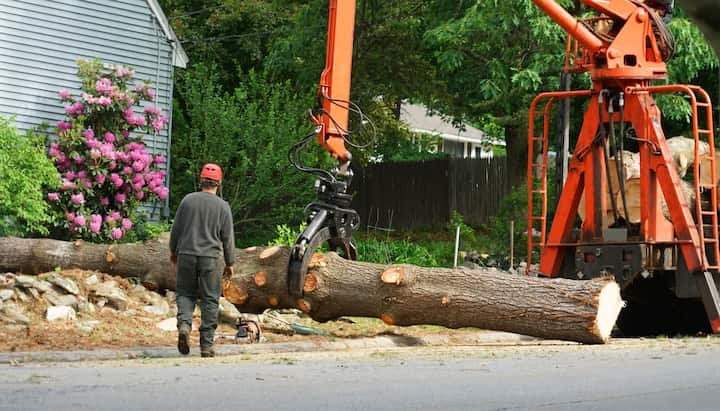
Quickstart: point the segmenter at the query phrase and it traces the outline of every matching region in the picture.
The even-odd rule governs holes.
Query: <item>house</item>
[[[492,146],[505,146],[505,142],[499,139],[491,137],[481,130],[468,125],[455,126],[450,122],[435,114],[430,114],[428,109],[424,106],[419,104],[405,104],[401,106],[400,120],[406,124],[412,132],[439,137],[440,141],[437,150],[459,158],[493,158]]]
[[[156,0],[0,0],[0,116],[7,117],[14,116],[18,129],[23,131],[44,123],[54,124],[66,115],[57,94],[60,89],[67,89],[77,96],[80,86],[77,74],[76,60],[100,58],[106,64],[133,66],[138,80],[150,79],[157,91],[156,104],[169,117],[172,113],[173,75],[175,67],[184,68],[189,60]],[[170,161],[169,150],[171,139],[169,126],[162,131],[144,138],[149,151],[163,155]],[[156,218],[159,211],[167,215],[167,202],[152,207],[151,216]]]

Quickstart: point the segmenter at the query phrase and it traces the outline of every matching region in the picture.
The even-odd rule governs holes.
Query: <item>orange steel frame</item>
[[[699,179],[697,107],[694,93],[702,93],[709,108],[709,99],[704,91],[694,86],[651,86],[651,80],[666,79],[667,70],[652,28],[651,12],[641,1],[617,0],[580,0],[610,19],[623,22],[611,42],[599,36],[552,0],[532,0],[569,33],[567,51],[574,54],[573,67],[569,67],[570,59],[566,61],[566,71],[589,72],[593,83],[592,89],[580,92],[544,93],[537,97],[530,108],[528,171],[528,264],[531,263],[533,245],[541,246],[540,272],[547,276],[559,276],[564,255],[570,248],[580,245],[604,245],[603,232],[606,227],[607,185],[604,141],[598,142],[599,125],[613,120],[616,125],[620,122],[619,113],[608,110],[608,100],[601,100],[604,91],[624,92],[624,121],[632,124],[640,141],[641,227],[642,242],[650,244],[673,244],[680,248],[689,273],[708,275],[706,270],[718,268],[717,204],[713,187],[713,239],[703,238],[703,211],[700,205],[699,187],[696,181],[698,227],[693,219],[661,127],[661,113],[650,94],[658,92],[685,92],[691,96],[693,109],[695,148],[695,177]],[[549,234],[545,237],[547,202],[546,163],[549,109],[557,98],[589,96],[590,100]],[[708,310],[708,301],[703,297],[713,331],[720,331],[718,313],[717,291],[711,277],[700,287],[707,287],[714,296],[710,298],[712,308]],[[579,203],[584,192],[585,196],[585,217],[582,223],[578,242],[571,242],[570,235],[576,219]],[[542,112],[545,118],[543,138],[535,135],[536,106],[543,100],[550,98]],[[534,161],[532,148],[539,141],[543,148],[542,164]],[[542,194],[541,215],[533,215],[534,194]],[[666,222],[661,209],[661,192],[666,200],[672,223]],[[542,169],[543,178],[538,189],[534,187],[533,170]],[[712,148],[712,114],[707,117],[709,143]],[[705,253],[705,244],[712,245],[714,261],[710,262]],[[540,243],[533,241],[533,230],[540,221]],[[716,181],[712,166],[712,182]]]

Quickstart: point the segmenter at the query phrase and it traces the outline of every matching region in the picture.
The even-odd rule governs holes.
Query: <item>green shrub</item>
[[[44,190],[57,188],[60,183],[60,178],[51,161],[45,156],[44,137],[29,133],[25,136],[21,136],[9,120],[0,117],[0,235],[18,235],[47,234],[48,230],[44,225],[52,220],[47,204],[44,199],[43,194]]]
[[[292,247],[300,233],[305,229],[307,223],[302,223],[297,229],[293,229],[286,224],[278,225],[275,228],[276,237],[267,243],[268,246],[285,246]]]
[[[385,264],[411,264],[419,266],[432,267],[438,266],[438,262],[434,255],[426,248],[415,243],[405,240],[394,240],[384,241],[373,238],[369,238],[361,240],[357,240],[358,253],[358,257],[361,261]]]

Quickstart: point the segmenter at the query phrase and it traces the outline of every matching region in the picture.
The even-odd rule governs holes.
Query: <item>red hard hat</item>
[[[222,172],[221,167],[216,164],[209,163],[204,165],[200,176],[202,180],[203,179],[208,179],[216,181],[221,183],[222,177]]]

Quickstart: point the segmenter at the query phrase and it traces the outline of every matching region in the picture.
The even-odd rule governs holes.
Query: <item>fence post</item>
[[[514,220],[511,220],[510,223],[510,268],[511,270],[514,266]]]
[[[453,268],[457,268],[458,264],[459,241],[460,239],[460,226],[458,225],[456,229],[455,247],[454,250],[454,264]]]

